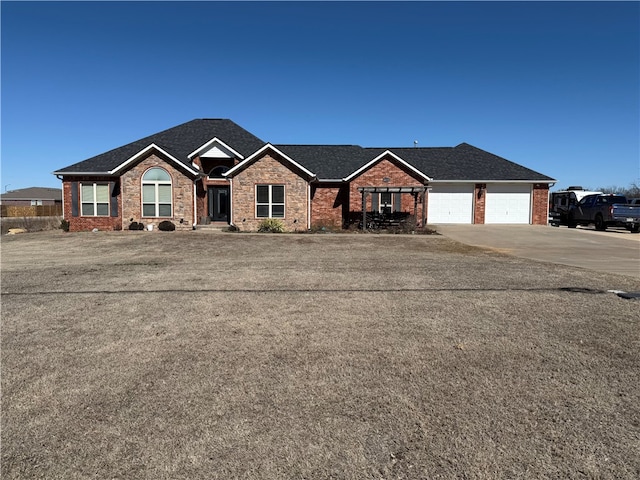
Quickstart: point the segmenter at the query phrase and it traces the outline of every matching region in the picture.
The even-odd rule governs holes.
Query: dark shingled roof
[[[463,143],[455,147],[387,148],[365,148],[355,145],[273,145],[277,149],[314,174],[321,180],[345,179],[385,151],[389,150],[415,168],[434,180],[441,181],[518,181],[551,182],[556,180],[468,144]],[[191,167],[188,155],[215,137],[247,158],[266,143],[228,119],[196,119],[136,141],[54,172],[55,174],[76,173],[105,173],[113,170],[151,144],[156,144],[187,167]]]
[[[453,147],[401,148],[365,148],[355,145],[273,145],[279,150],[307,169],[315,173],[319,179],[341,179],[347,177],[387,150],[393,153],[412,166],[434,180],[444,181],[448,180],[463,181],[485,180],[508,181],[526,180],[546,182],[554,181],[553,179],[510,161],[465,143]]]
[[[354,145],[274,145],[274,147],[307,169],[316,174],[319,179],[343,179],[374,158],[368,158],[368,152],[360,146]]]
[[[390,148],[389,150],[434,180],[471,181],[493,180],[498,181],[520,181],[525,180],[545,182],[552,182],[554,179],[468,144],[463,143],[455,147],[425,148]],[[372,159],[383,149],[367,149],[372,151]]]
[[[266,143],[228,119],[196,119],[133,142],[118,148],[56,171],[56,174],[88,172],[87,173],[109,172],[145,148],[154,143],[188,167],[190,163],[188,155],[215,137],[246,157],[257,150]]]

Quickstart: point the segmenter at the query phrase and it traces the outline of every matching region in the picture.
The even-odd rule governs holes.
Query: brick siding
[[[474,190],[474,210],[473,218],[474,216],[473,224],[485,224],[485,212],[486,190],[486,184],[476,184]]]
[[[171,164],[155,154],[152,154],[121,175],[121,195],[124,200],[122,207],[123,228],[127,230],[131,221],[142,222],[145,226],[152,224],[157,229],[158,224],[165,220],[169,220],[176,226],[176,230],[190,230],[195,220],[193,200],[194,184],[192,180]],[[152,167],[160,167],[168,172],[172,180],[172,217],[142,217],[142,211],[141,195],[142,189],[142,177],[145,172]]]
[[[152,224],[157,229],[159,223],[164,220],[168,220],[175,224],[177,230],[190,230],[194,221],[193,200],[193,181],[180,171],[156,155],[152,154],[121,175],[120,179],[111,177],[63,177],[64,218],[69,222],[69,231],[87,231],[96,228],[100,230],[116,230],[127,229],[132,221],[141,222],[146,226]],[[120,191],[117,197],[118,207],[118,215],[114,217],[97,217],[81,216],[80,204],[77,218],[72,216],[72,203],[71,186],[73,182],[86,183],[105,183],[119,181]],[[142,187],[141,180],[143,174],[150,168],[157,166],[165,169],[170,175],[172,179],[172,216],[165,218],[142,218],[141,191]]]
[[[549,193],[549,188],[548,184],[534,184],[533,188],[532,215],[532,225],[547,225],[548,221]]]
[[[348,186],[343,184],[331,184],[329,185],[314,185],[312,188],[312,203],[311,209],[312,227],[318,228],[322,227],[335,228],[343,228],[349,207],[348,202],[349,195]]]
[[[384,158],[377,163],[358,176],[350,182],[349,191],[349,208],[352,219],[361,218],[362,212],[362,194],[358,191],[358,187],[420,187],[424,186],[422,179],[417,178],[409,171],[388,158]],[[414,197],[410,194],[401,194],[401,211],[414,215]],[[420,222],[422,217],[422,199],[418,198],[417,213],[418,222]],[[372,207],[372,203],[371,194],[367,194],[366,205],[367,211],[371,211]],[[387,182],[383,181],[388,178]]]
[[[286,231],[296,231],[307,230],[308,210],[308,182],[290,168],[284,161],[277,158],[275,154],[267,154],[246,168],[235,175],[232,180],[232,223],[242,231],[256,231],[264,219],[256,217],[256,210],[255,197],[256,185],[285,185],[285,217],[280,219],[285,225]]]
[[[78,196],[78,216],[72,216],[72,183],[78,182],[78,193],[80,191],[80,184],[94,184],[92,183],[107,184],[110,182],[117,182],[118,178],[108,177],[86,177],[75,176],[71,177],[63,177],[62,189],[63,191],[64,215],[64,219],[69,222],[69,232],[91,231],[96,228],[102,231],[122,230],[122,205],[121,200],[122,196],[118,194],[118,216],[81,216],[80,192]]]

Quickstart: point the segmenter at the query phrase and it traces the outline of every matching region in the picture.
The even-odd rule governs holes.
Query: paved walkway
[[[435,227],[438,232],[454,240],[470,245],[494,249],[502,252],[529,259],[580,267],[598,271],[632,276],[640,278],[640,234],[633,234],[625,230],[618,229],[601,232],[588,228],[576,228],[524,225],[439,225]]]

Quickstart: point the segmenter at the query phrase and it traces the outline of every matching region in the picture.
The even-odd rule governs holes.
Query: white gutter
[[[233,222],[233,187],[232,178],[228,178],[229,184],[229,224],[235,226]]]
[[[307,184],[307,196],[308,203],[307,222],[307,230],[311,230],[311,186],[309,182]]]
[[[517,183],[529,184],[534,183],[542,184],[547,183],[547,184],[555,182],[555,180],[458,180],[452,179],[450,180],[430,180],[429,184],[430,183],[471,183],[486,183],[484,184],[493,183],[506,183],[510,184]]]
[[[114,176],[118,176],[120,175],[111,174],[113,173],[102,171],[104,172],[63,172],[57,171],[52,173],[57,176],[85,176],[83,175],[92,176],[107,176],[109,177]]]
[[[193,188],[193,210],[194,220],[192,226],[194,231],[196,229],[197,223],[197,190],[196,183],[198,179],[196,179],[198,178],[194,179]]]

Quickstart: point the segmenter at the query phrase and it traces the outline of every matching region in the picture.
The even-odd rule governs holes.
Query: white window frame
[[[110,200],[109,183],[80,183],[80,210],[81,216],[88,217],[108,217],[110,214]],[[107,202],[98,202],[98,198],[97,191],[99,186],[102,187],[106,187],[107,191]],[[85,201],[83,197],[84,187],[87,187],[92,185],[93,195],[93,199],[91,202]],[[106,204],[107,209],[105,214],[98,214],[98,205],[103,204]],[[93,208],[93,213],[91,214],[85,213],[85,204],[91,204]]]
[[[383,213],[390,214],[394,211],[394,193],[390,192],[380,192],[378,200],[378,209],[379,213]],[[388,202],[383,202],[383,196],[388,196],[389,200]]]
[[[173,195],[172,178],[168,171],[160,167],[152,167],[145,172],[142,176],[141,183],[141,194],[140,198],[141,202],[142,218],[173,218]],[[145,180],[145,176],[155,169],[165,172],[168,176],[170,180]],[[170,188],[170,202],[160,202],[159,198],[159,187],[168,185]],[[154,191],[153,202],[145,202],[144,195],[144,186],[154,186]],[[170,209],[170,215],[160,215],[160,205],[169,205]],[[154,205],[154,215],[145,215],[145,205]]]
[[[282,184],[259,184],[255,186],[255,214],[256,218],[285,218],[286,214],[286,187]],[[268,187],[268,202],[258,202],[258,189],[261,187]],[[281,187],[283,200],[282,202],[273,202],[273,187]],[[268,215],[259,215],[259,207],[263,207],[268,206]],[[274,215],[274,206],[282,206],[282,215]]]

